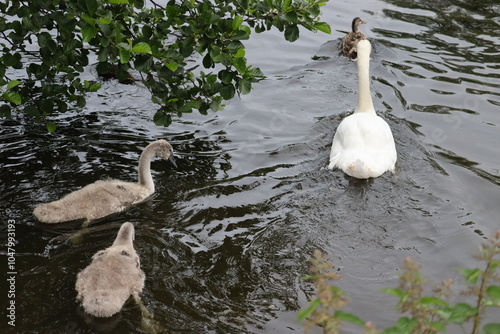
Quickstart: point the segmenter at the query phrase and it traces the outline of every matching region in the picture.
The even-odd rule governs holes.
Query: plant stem
[[[482,275],[476,307],[477,307],[477,312],[474,318],[473,328],[471,334],[478,334],[480,329],[482,314],[484,311],[483,301],[489,279],[494,276],[491,266],[495,255],[498,251],[499,244],[497,240],[493,241],[491,247],[490,245],[484,246],[482,250],[483,254],[483,258],[486,262],[486,267]],[[496,235],[499,235],[498,231]]]

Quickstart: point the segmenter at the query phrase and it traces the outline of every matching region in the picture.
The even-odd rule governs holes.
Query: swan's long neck
[[[145,187],[153,193],[155,189],[150,167],[151,161],[155,155],[155,151],[154,147],[148,146],[143,152],[140,157],[138,170],[139,176],[139,184]]]
[[[359,48],[358,51],[357,63],[358,73],[358,103],[355,112],[360,112],[375,113],[370,90],[370,78],[369,74],[370,56],[370,48]]]
[[[130,223],[126,223],[122,224],[115,240],[113,244],[113,246],[119,246],[117,245],[132,247],[133,249],[134,230],[134,226]]]

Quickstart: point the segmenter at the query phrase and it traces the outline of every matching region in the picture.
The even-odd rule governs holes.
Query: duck
[[[352,22],[352,32],[350,32],[343,38],[342,43],[342,52],[344,56],[348,57],[353,60],[357,59],[357,54],[356,47],[359,41],[368,39],[359,29],[360,24],[366,24],[366,22],[362,20],[358,17],[355,17]]]
[[[170,143],[162,139],[151,143],[144,149],[139,159],[138,174],[138,183],[133,183],[114,179],[97,181],[71,193],[58,200],[48,203],[41,204],[34,209],[33,214],[40,222],[50,224],[74,221],[85,221],[85,224],[102,219],[113,214],[122,212],[144,201],[155,192],[155,187],[150,168],[151,161],[155,156],[171,162],[176,167],[173,153],[173,149]]]
[[[391,129],[385,120],[378,116],[374,108],[370,91],[369,72],[371,45],[368,40],[360,40],[357,45],[358,56],[357,60],[358,76],[358,101],[354,113],[344,118],[339,125],[335,133],[332,143],[328,169],[340,168],[346,175],[359,179],[375,178],[388,171],[394,172],[397,159],[396,147]]]
[[[145,275],[143,271],[140,267],[140,259],[134,248],[133,242],[135,237],[134,224],[127,222],[121,225],[116,238],[111,246],[94,254],[91,262],[88,266],[78,273],[75,288],[77,292],[77,301],[81,302],[85,312],[95,317],[104,318],[111,317],[120,311],[127,300],[132,296],[137,300],[144,287],[145,279]]]

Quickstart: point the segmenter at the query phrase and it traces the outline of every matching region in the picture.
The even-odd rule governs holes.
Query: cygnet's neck
[[[113,243],[113,246],[123,246],[132,247],[133,249],[133,244],[134,234],[135,232],[133,224],[132,224],[128,222],[122,224],[115,240]]]
[[[139,184],[147,188],[150,192],[154,192],[155,188],[153,180],[151,173],[150,164],[151,166],[151,161],[155,156],[155,147],[151,146],[146,147],[142,153],[140,157],[138,170],[139,176]]]
[[[375,113],[370,90],[370,78],[369,74],[370,56],[371,47],[363,45],[364,47],[358,48],[357,53],[358,82],[358,103],[355,112]],[[357,44],[365,43],[364,39]]]

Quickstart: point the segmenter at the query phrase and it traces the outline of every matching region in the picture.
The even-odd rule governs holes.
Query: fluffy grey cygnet
[[[111,246],[98,252],[93,256],[91,264],[81,271],[77,276],[76,286],[75,287],[78,293],[77,298],[82,304],[85,311],[91,315],[98,317],[110,317],[119,312],[130,296],[137,300],[144,287],[145,275],[141,269],[139,257],[134,249],[133,243],[134,235],[134,226],[128,222],[122,225],[115,240]]]
[[[139,162],[139,178],[138,183],[134,183],[115,180],[97,181],[67,195],[59,200],[37,206],[33,212],[36,218],[43,223],[60,223],[69,221],[80,220],[92,221],[100,219],[115,213],[122,212],[143,201],[153,194],[155,190],[154,184],[150,169],[151,160],[155,157],[159,157],[165,160],[169,160],[175,165],[172,146],[165,140],[158,140],[148,145],[141,154]]]

